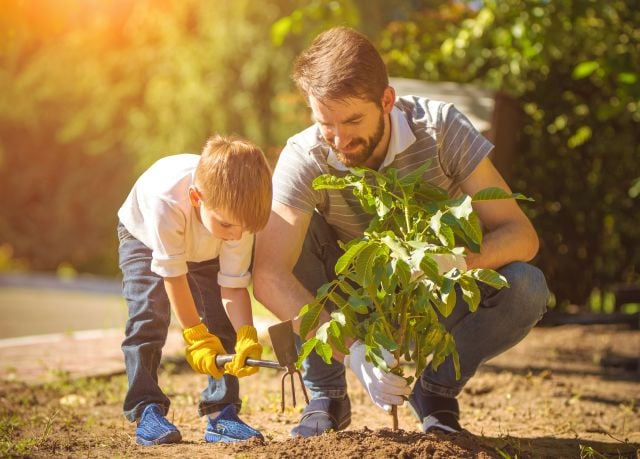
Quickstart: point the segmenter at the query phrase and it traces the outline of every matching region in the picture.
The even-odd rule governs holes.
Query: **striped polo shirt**
[[[494,146],[474,128],[468,119],[451,104],[414,96],[399,97],[390,115],[391,133],[387,154],[379,169],[382,173],[389,168],[397,168],[400,178],[430,160],[430,166],[423,176],[425,180],[445,189],[452,195],[459,193],[459,184],[464,181],[490,152]],[[334,229],[341,240],[346,241],[362,236],[372,216],[364,211],[350,189],[338,190],[313,190],[312,181],[319,175],[327,173],[342,177],[349,173],[349,169],[340,163],[331,147],[323,140],[317,125],[313,125],[289,139],[280,156],[273,175],[273,200],[308,213],[319,212]]]

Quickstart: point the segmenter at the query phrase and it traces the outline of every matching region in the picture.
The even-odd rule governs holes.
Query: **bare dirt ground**
[[[36,385],[13,381],[0,381],[0,457],[156,457],[161,458],[222,457],[338,458],[435,457],[503,458],[544,457],[621,457],[640,458],[640,374],[626,358],[640,358],[640,332],[614,326],[565,326],[553,328],[537,328],[518,346],[486,364],[469,383],[460,397],[462,415],[461,422],[467,431],[456,435],[424,434],[406,406],[399,409],[400,431],[391,431],[391,417],[373,406],[351,373],[349,390],[353,406],[353,423],[347,430],[309,439],[290,439],[288,433],[298,419],[302,406],[288,408],[280,414],[280,374],[273,370],[262,369],[257,375],[242,379],[243,419],[264,433],[266,440],[230,445],[205,444],[202,439],[205,421],[196,415],[196,404],[205,379],[180,364],[166,364],[160,377],[161,384],[173,402],[169,417],[182,431],[182,444],[154,447],[142,447],[135,444],[134,426],[125,421],[120,412],[126,384],[125,376],[71,379],[63,372],[51,383]]]

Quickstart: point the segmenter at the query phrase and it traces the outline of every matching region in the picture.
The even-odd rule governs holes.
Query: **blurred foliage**
[[[307,124],[306,110],[289,83],[291,52],[273,47],[270,37],[272,23],[293,10],[295,1],[271,1],[257,8],[251,1],[143,0],[44,0],[36,2],[0,1],[0,85],[3,89],[0,107],[0,241],[9,245],[17,258],[27,261],[32,270],[54,270],[64,262],[83,272],[112,273],[117,272],[116,212],[140,172],[161,156],[184,152],[199,152],[208,136],[214,133],[235,133],[253,139],[269,153],[293,132]]]
[[[539,205],[527,207],[544,243],[536,263],[545,271],[559,303],[583,303],[594,287],[604,291],[615,282],[638,282],[640,231],[633,218],[639,214],[640,136],[640,1],[505,0],[501,1],[333,0],[270,0],[257,7],[255,2],[214,0],[41,0],[37,2],[0,0],[0,177],[0,243],[22,269],[55,270],[62,266],[95,273],[117,272],[116,211],[140,172],[156,159],[169,154],[199,151],[211,133],[238,133],[261,144],[273,161],[287,137],[309,124],[309,113],[289,79],[293,57],[321,31],[336,24],[357,27],[378,43],[392,76],[477,83],[517,98],[525,117],[518,153],[514,159],[512,188],[535,198]]]
[[[526,208],[542,238],[542,249],[536,262],[545,272],[558,303],[584,304],[593,288],[605,290],[618,282],[639,283],[640,259],[640,227],[637,223],[640,207],[632,198],[638,184],[631,186],[640,171],[640,5],[638,1],[559,0],[551,2],[539,0],[471,2],[480,8],[472,8],[461,2],[448,2],[415,14],[411,20],[389,24],[379,40],[392,74],[399,76],[478,83],[516,98],[524,113],[523,133],[514,162],[515,177],[511,184],[514,189],[534,197],[540,205]]]

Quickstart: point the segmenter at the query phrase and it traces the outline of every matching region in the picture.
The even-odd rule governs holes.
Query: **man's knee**
[[[507,294],[509,303],[517,309],[518,316],[522,318],[523,322],[535,324],[540,320],[545,312],[549,296],[549,292],[544,274],[540,269],[530,264],[521,262],[518,262],[508,265],[499,271],[504,275],[509,283],[509,288],[504,292]]]

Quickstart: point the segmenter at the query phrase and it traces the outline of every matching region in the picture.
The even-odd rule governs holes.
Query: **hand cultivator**
[[[299,371],[295,366],[298,356],[295,344],[293,329],[291,321],[286,321],[272,326],[268,329],[274,351],[276,355],[277,361],[254,359],[246,359],[246,365],[276,369],[285,371],[281,381],[281,408],[284,413],[285,407],[285,381],[288,376],[290,378],[293,406],[296,407],[296,400],[294,380],[294,375],[298,377],[306,403],[310,402]],[[216,356],[216,364],[220,369],[228,362],[232,361],[233,355],[228,354]]]

